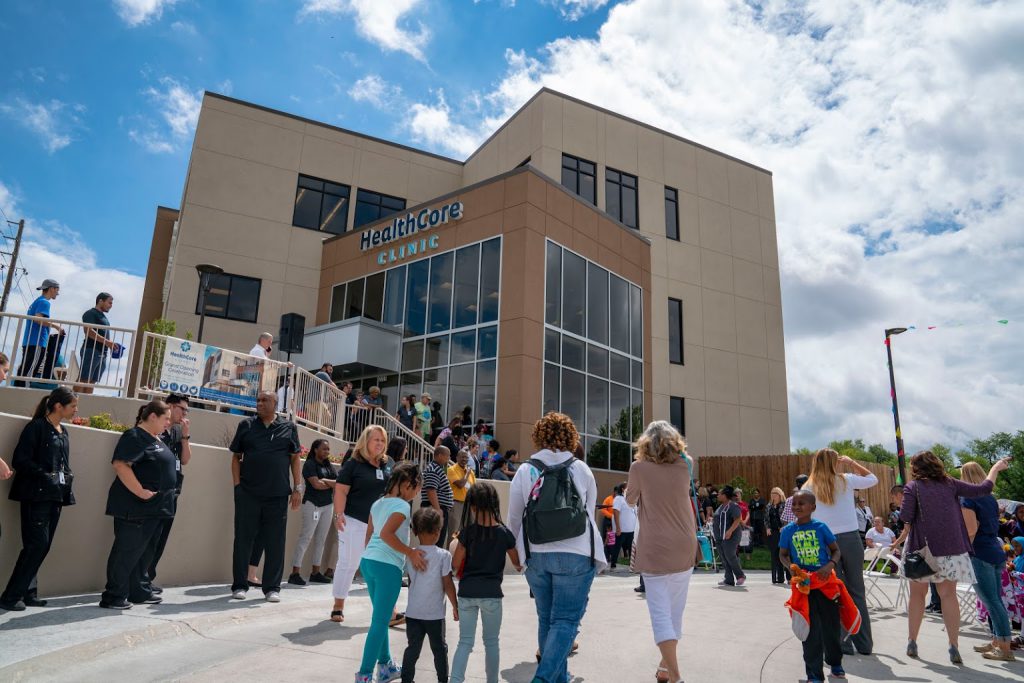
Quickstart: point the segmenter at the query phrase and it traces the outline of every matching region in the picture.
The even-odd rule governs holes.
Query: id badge
[[[58,482],[61,486],[65,484],[65,475],[63,471],[62,471],[58,473]]]
[[[176,465],[176,472],[181,472],[181,461],[176,459],[175,463]]]
[[[377,468],[376,473],[376,478],[379,480],[383,481],[384,479],[384,474],[382,470]]]
[[[321,513],[319,509],[315,509],[313,513],[313,519],[314,523],[318,522],[320,517]]]

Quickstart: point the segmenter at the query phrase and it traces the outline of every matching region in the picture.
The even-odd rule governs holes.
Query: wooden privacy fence
[[[748,482],[750,490],[744,491],[744,499],[749,500],[753,488],[759,488],[763,499],[768,499],[772,488],[778,486],[789,496],[797,475],[810,473],[812,455],[784,455],[728,456],[707,456],[697,458],[697,478],[704,484],[720,486],[739,476]],[[886,465],[857,461],[874,473],[880,479],[878,484],[862,493],[873,513],[885,517],[889,509],[889,490],[896,482],[895,469]]]

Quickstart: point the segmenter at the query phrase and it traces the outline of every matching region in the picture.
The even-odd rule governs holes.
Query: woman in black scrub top
[[[22,540],[23,546],[5,590],[0,598],[0,608],[12,611],[22,611],[28,606],[45,606],[46,601],[38,599],[36,576],[50,549],[63,506],[73,505],[75,501],[72,492],[72,473],[69,460],[69,436],[61,422],[72,418],[77,411],[77,396],[67,388],[61,387],[54,390],[39,403],[31,420],[23,429],[13,455],[12,464],[15,474],[9,498],[20,503]]]
[[[129,609],[133,604],[156,604],[162,600],[153,594],[145,580],[152,557],[154,536],[161,532],[164,519],[174,516],[177,478],[175,456],[159,437],[168,428],[170,421],[170,408],[163,400],[153,400],[139,410],[135,427],[125,432],[118,441],[112,460],[116,476],[109,490],[106,513],[114,517],[114,539],[107,565],[107,582],[99,606],[111,609]]]

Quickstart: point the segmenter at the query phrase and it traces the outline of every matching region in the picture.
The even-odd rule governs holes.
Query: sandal
[[[656,671],[656,681],[659,683],[670,683],[670,679],[668,677],[668,669],[665,667],[659,666]],[[664,677],[661,675],[664,674]]]
[[[336,623],[340,623],[344,622],[344,615],[342,610],[332,610],[330,614],[330,620]]]

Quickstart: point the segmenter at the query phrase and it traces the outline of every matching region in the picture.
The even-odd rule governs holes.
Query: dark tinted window
[[[298,180],[293,217],[293,225],[305,228],[338,234],[344,233],[346,229],[350,194],[350,186],[337,184],[306,176],[300,175]]]
[[[257,322],[259,302],[262,280],[225,273],[209,276],[209,290],[206,297],[206,316],[246,322]],[[201,291],[197,290],[196,315],[201,314],[200,305]]]
[[[387,271],[383,320],[386,324],[397,326],[402,325],[404,311],[406,267],[402,266]]]
[[[584,374],[563,368],[562,373],[562,389],[561,412],[569,416],[577,426],[584,423],[584,416],[586,383]]]
[[[610,309],[609,313],[610,327],[610,346],[627,353],[629,352],[630,342],[629,315],[629,284],[624,280],[613,275],[610,279]]]
[[[449,419],[453,416],[462,412],[466,406],[472,406],[474,395],[473,388],[475,363],[462,364],[449,367],[449,396],[448,407]]]
[[[560,371],[558,367],[549,363],[545,363],[544,368],[543,412],[560,411],[560,394],[559,390],[560,380]]]
[[[608,316],[609,312],[608,271],[590,262],[588,266],[588,280],[587,335],[588,339],[604,344],[608,344]]]
[[[476,344],[477,332],[474,330],[467,331],[453,334],[451,338],[451,364],[475,360],[476,356]]]
[[[561,327],[561,276],[562,250],[556,243],[548,242],[546,246],[546,272],[545,319],[546,323]]]
[[[560,335],[557,331],[549,329],[545,329],[545,360],[557,363],[560,362]]]
[[[381,322],[384,299],[385,273],[377,273],[367,278],[366,283],[363,316],[369,319]]]
[[[332,289],[332,297],[330,315],[330,323],[344,319],[346,288],[344,283],[336,286]]]
[[[563,154],[562,159],[562,169],[561,180],[563,186],[591,203],[596,205],[596,186],[595,179],[596,167],[593,162]]]
[[[679,431],[681,435],[685,436],[685,406],[684,399],[680,397],[670,397],[670,423]]]
[[[496,369],[496,361],[477,362],[475,405],[475,419],[482,419],[489,423],[494,421]]]
[[[354,226],[356,228],[402,210],[406,209],[406,199],[390,196],[375,192],[359,189],[357,193]]]
[[[360,279],[348,283],[345,307],[345,319],[362,316],[363,304],[364,280]]]
[[[666,187],[664,194],[666,237],[675,240],[680,240],[679,229],[678,206],[678,192],[674,188]]]
[[[499,308],[500,264],[500,259],[501,242],[499,238],[489,240],[481,245],[480,311],[479,322],[483,323],[497,321]]]
[[[611,169],[606,169],[606,212],[630,228],[638,229],[637,190],[637,177]]]
[[[586,280],[587,264],[583,258],[565,250],[564,255],[564,270],[562,303],[563,309],[563,329],[579,335],[585,335],[586,287]]]
[[[640,288],[630,284],[630,321],[631,343],[632,355],[643,358],[643,323],[642,296]]]
[[[493,327],[479,328],[478,334],[477,358],[482,359],[495,358],[497,354],[497,346],[498,342],[497,327]]]
[[[589,434],[600,435],[607,434],[608,420],[608,382],[589,376],[587,392],[587,410],[585,431]]]
[[[413,263],[408,266],[406,304],[404,337],[424,335],[426,324],[427,292],[429,261],[424,259]]]
[[[423,361],[424,343],[421,339],[415,341],[405,342],[403,345],[402,360],[402,371],[413,370],[417,370],[423,367]]]
[[[443,335],[426,339],[426,343],[424,367],[430,367],[443,366],[449,363],[449,335]]]
[[[429,301],[428,333],[441,332],[450,329],[453,280],[454,252],[448,252],[431,258],[430,275],[428,291]]]
[[[476,324],[478,311],[478,294],[480,249],[479,245],[473,245],[458,250],[456,254],[454,284],[454,319],[452,327],[457,328]]]
[[[682,320],[683,316],[682,307],[682,301],[676,299],[668,298],[668,323],[669,343],[670,363],[680,364],[684,364],[683,345],[683,335]]]
[[[585,370],[585,343],[580,340],[563,334],[562,345],[562,364],[569,367],[581,370]]]

